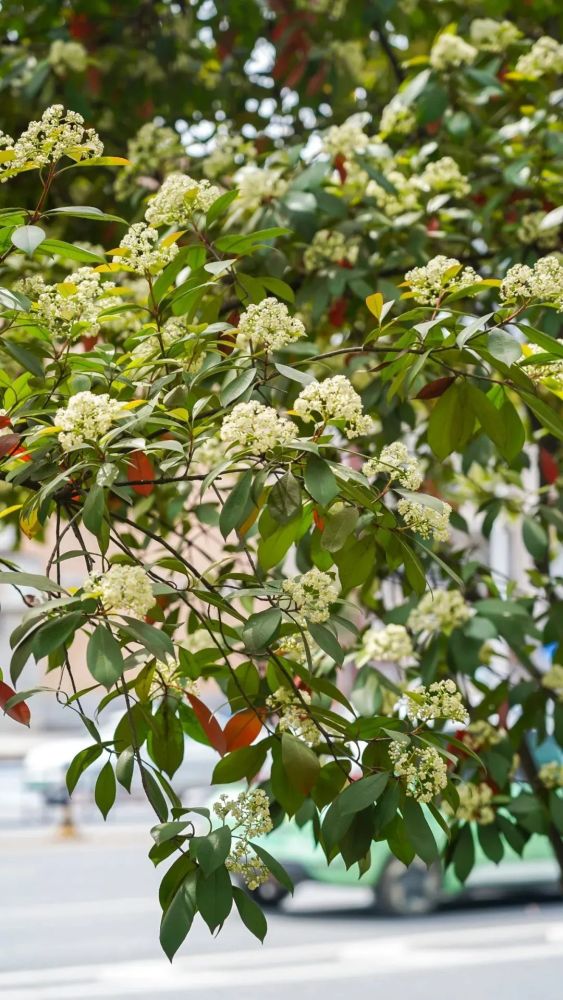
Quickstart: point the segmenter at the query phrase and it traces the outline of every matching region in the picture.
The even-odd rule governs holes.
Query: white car
[[[25,789],[39,793],[48,805],[60,804],[67,801],[66,772],[75,755],[89,744],[86,732],[80,736],[59,737],[36,744],[24,757],[22,781]],[[213,770],[220,758],[214,749],[186,736],[184,758],[172,781],[173,786],[180,796],[187,789],[209,789]],[[91,794],[98,775],[108,756],[102,753],[81,776],[77,788],[79,793]],[[100,730],[102,741],[112,741],[116,727],[122,716],[122,711],[109,714]],[[223,726],[226,720],[217,715],[219,723]],[[137,780],[137,789],[140,793],[140,784]],[[134,782],[132,792],[136,790]]]

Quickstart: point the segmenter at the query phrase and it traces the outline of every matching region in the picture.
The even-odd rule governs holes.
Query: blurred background
[[[294,866],[302,879],[293,899],[279,899],[275,885],[271,887],[270,933],[261,947],[233,917],[215,941],[200,922],[172,967],[163,956],[158,941],[158,876],[147,859],[152,814],[140,798],[122,796],[104,824],[92,801],[93,768],[69,805],[64,788],[65,767],[85,744],[72,712],[62,712],[52,696],[34,697],[31,731],[0,717],[0,993],[1,1000],[119,1000],[131,996],[158,998],[245,996],[258,989],[262,1000],[340,998],[350,989],[361,999],[391,992],[395,1000],[424,1000],[451,993],[459,1000],[500,996],[513,1000],[560,1000],[563,968],[563,906],[557,891],[555,865],[548,855],[477,868],[471,890],[463,895],[431,874],[394,872],[385,887],[332,883],[331,876],[305,864],[310,846],[297,837],[284,845],[288,867]],[[84,3],[0,2],[2,129],[16,134],[47,105],[59,101],[83,113],[102,133],[109,153],[120,153],[146,123],[174,125],[178,147],[169,153],[173,166],[209,151],[227,116],[244,136],[270,150],[296,134],[306,141],[311,131],[358,110],[372,111],[386,102],[396,85],[386,59],[385,11],[392,8],[397,25],[423,14],[432,20],[446,4],[353,3],[337,30],[334,4],[328,60],[321,19],[311,21],[306,4],[272,3],[281,21],[289,15],[301,34],[268,35],[268,5],[250,0],[122,3],[93,0]],[[491,562],[500,576],[521,579],[531,560],[522,547],[520,525],[498,518],[490,538]],[[140,152],[137,171],[116,194],[117,207],[126,199],[137,205],[158,182],[164,155],[145,162]],[[186,795],[207,784],[215,755],[195,743],[187,749]],[[8,662],[8,638],[23,610],[16,593],[5,588],[0,615],[0,664]],[[41,572],[43,560],[37,541],[16,554],[22,570]],[[14,538],[9,529],[0,533],[0,556],[12,557]],[[101,191],[71,191],[73,199],[98,204]],[[542,0],[542,17],[556,22],[559,3]],[[46,682],[30,664],[25,678],[28,688]],[[405,35],[390,35],[397,52]],[[307,84],[303,101],[291,96]],[[363,31],[369,13],[372,31]],[[533,7],[526,0],[511,7]]]

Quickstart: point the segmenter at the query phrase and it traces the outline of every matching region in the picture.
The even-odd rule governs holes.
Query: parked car
[[[23,783],[25,789],[39,793],[47,805],[61,804],[67,801],[66,776],[69,765],[78,752],[88,744],[84,734],[80,736],[59,737],[36,744],[26,755],[23,762]],[[188,789],[209,789],[213,770],[219,759],[217,752],[211,747],[186,736],[184,758],[173,779],[173,785],[180,795]],[[107,758],[103,754],[91,764],[81,777],[78,786],[79,791],[91,795],[98,774]],[[107,717],[100,729],[101,740],[112,740],[116,727],[122,716],[123,712],[111,712]],[[217,714],[218,720],[223,727],[226,720]]]
[[[287,820],[263,839],[264,847],[284,866],[295,885],[307,881],[351,887],[371,887],[378,910],[391,915],[421,915],[432,911],[446,900],[457,896],[484,898],[512,894],[532,889],[551,894],[561,894],[561,873],[547,838],[533,833],[520,856],[504,841],[505,854],[497,866],[483,852],[475,835],[475,865],[467,881],[462,884],[456,877],[452,867],[443,870],[439,863],[428,868],[417,858],[407,867],[392,855],[385,842],[373,842],[371,846],[371,867],[361,878],[356,864],[347,871],[342,856],[336,857],[329,865],[321,847],[315,843],[311,826],[299,827],[294,820]],[[554,739],[549,738],[537,746],[532,732],[529,739],[538,766],[553,760],[563,762],[563,752]],[[287,895],[287,890],[273,877],[253,893],[264,906],[276,907]],[[439,841],[445,837],[430,815],[429,820]]]
[[[372,843],[370,869],[360,878],[356,864],[347,870],[340,855],[329,866],[322,850],[314,841],[310,825],[300,829],[293,820],[287,821],[263,839],[264,846],[284,866],[295,885],[308,881],[350,887],[371,887],[378,910],[391,915],[421,915],[431,912],[448,898],[464,895],[481,898],[522,891],[531,888],[551,893],[559,891],[559,869],[545,837],[533,834],[520,857],[506,845],[506,854],[498,866],[492,863],[480,849],[476,838],[476,863],[465,885],[459,882],[451,867],[444,872],[438,863],[428,868],[417,858],[408,868],[393,856],[384,842]],[[287,889],[271,878],[253,893],[264,906],[277,907],[287,895]]]

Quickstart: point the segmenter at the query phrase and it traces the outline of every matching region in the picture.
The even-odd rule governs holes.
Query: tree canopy
[[[12,636],[13,660],[0,685],[0,704],[17,723],[31,722],[25,667],[33,655],[57,678],[57,695],[85,724],[85,746],[67,773],[70,793],[88,767],[103,760],[94,795],[104,817],[136,772],[156,816],[150,859],[166,868],[160,891],[163,948],[172,958],[198,912],[214,931],[234,908],[258,938],[266,932],[261,911],[239,885],[255,888],[269,875],[289,883],[261,836],[290,816],[309,826],[328,857],[369,868],[371,842],[384,840],[399,860],[450,863],[463,881],[473,866],[475,837],[493,862],[539,833],[549,839],[563,867],[563,767],[534,761],[533,746],[563,733],[563,598],[555,558],[563,535],[561,484],[563,344],[558,337],[563,307],[561,73],[560,8],[554,3],[361,3],[357,0],[108,4],[3,3],[0,159],[1,517],[16,533],[46,543],[45,573],[31,576],[6,560],[0,581],[20,590],[25,614]],[[185,751],[185,734],[218,752],[213,784],[235,788],[213,807],[180,800],[173,782]],[[502,520],[517,524],[530,559],[525,577],[501,578],[489,555],[488,538]],[[229,719],[219,721],[206,702],[207,680],[220,689]],[[99,735],[105,712],[117,703],[124,713],[110,742]],[[75,680],[85,643],[90,683],[81,691]],[[69,559],[83,561],[82,581],[69,577]],[[555,660],[547,671],[540,652],[548,645]]]

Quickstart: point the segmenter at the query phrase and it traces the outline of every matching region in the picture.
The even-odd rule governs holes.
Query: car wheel
[[[396,858],[392,858],[385,867],[376,889],[376,901],[378,909],[389,915],[398,916],[412,916],[428,914],[437,907],[441,895],[442,877],[440,868],[437,864],[428,868],[417,858],[407,867]]]
[[[257,900],[263,908],[275,908],[279,906],[284,898],[288,895],[288,890],[272,877],[251,892],[251,896]]]

